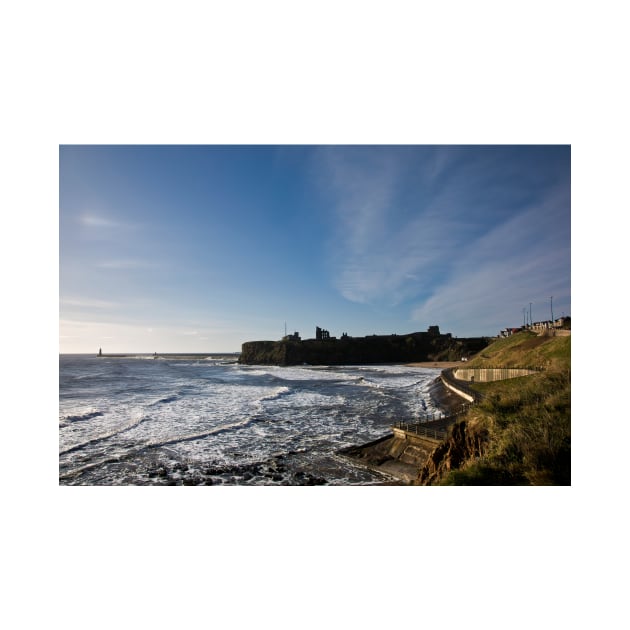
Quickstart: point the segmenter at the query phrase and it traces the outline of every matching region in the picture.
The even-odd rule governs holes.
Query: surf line
[[[140,420],[132,422],[130,424],[106,434],[102,434],[84,442],[72,446],[59,452],[60,456],[83,448],[123,433],[138,426],[144,421],[150,418],[150,416],[143,416]]]
[[[148,449],[158,448],[178,443],[200,439],[235,429],[242,429],[258,419],[253,417],[244,422],[221,426],[202,433],[192,434],[181,436],[175,436],[161,440],[146,443],[138,447],[131,449],[127,452],[118,456],[102,459],[62,473],[58,478],[65,479],[79,475],[87,471],[109,463],[118,463],[122,461],[130,459]],[[120,433],[134,427],[130,426],[124,429],[106,436],[102,436],[72,447],[61,452],[59,455],[70,452]],[[142,420],[134,425],[135,426],[147,418],[145,416]]]

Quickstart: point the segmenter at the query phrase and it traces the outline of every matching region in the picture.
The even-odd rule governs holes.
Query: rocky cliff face
[[[487,432],[477,429],[465,420],[454,424],[448,438],[431,453],[424,464],[420,469],[417,481],[419,485],[432,485],[437,483],[449,472],[458,468],[467,461],[482,456],[488,439]]]
[[[425,361],[453,361],[476,353],[488,345],[488,338],[455,339],[449,334],[412,333],[407,335],[377,336],[357,338],[343,338],[339,340],[271,341],[256,341],[243,343],[239,363],[246,364],[296,365],[303,364],[322,365],[365,364]]]

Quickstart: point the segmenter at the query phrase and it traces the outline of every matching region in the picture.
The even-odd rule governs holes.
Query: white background
[[[628,566],[627,519],[623,507],[626,440],[624,394],[613,369],[623,358],[624,296],[626,187],[628,163],[627,33],[620,2],[343,2],[24,2],[5,6],[0,31],[2,54],[2,216],[4,377],[3,560],[6,627],[121,628],[215,627],[220,628],[382,628],[391,626],[499,628],[620,627],[629,615],[621,608],[623,579],[615,575]],[[255,143],[572,144],[573,357],[573,486],[559,488],[74,488],[58,486],[58,145],[73,143]]]

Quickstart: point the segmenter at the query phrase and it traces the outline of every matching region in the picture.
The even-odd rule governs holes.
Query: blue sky
[[[285,327],[312,338],[316,324],[337,335],[406,333],[435,325],[457,336],[496,335],[501,328],[523,324],[523,308],[532,303],[533,321],[550,318],[550,295],[555,316],[571,313],[570,260],[570,146],[92,146],[60,146],[60,352],[168,352],[238,351],[245,340],[281,338]]]

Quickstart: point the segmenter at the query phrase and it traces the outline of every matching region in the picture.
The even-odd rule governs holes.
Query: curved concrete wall
[[[455,393],[469,402],[474,402],[474,397],[471,395],[457,388],[449,382],[444,378],[442,378],[442,382],[447,388]]]
[[[521,368],[458,368],[452,373],[456,378],[464,381],[489,382],[530,375],[536,373],[536,370]]]

